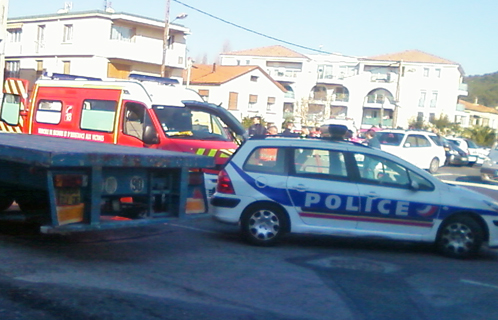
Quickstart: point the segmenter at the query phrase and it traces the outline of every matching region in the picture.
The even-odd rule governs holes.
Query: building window
[[[184,61],[184,57],[183,56],[179,56],[181,57],[178,57],[178,64],[183,65]]]
[[[429,68],[424,68],[423,72],[423,76],[425,77],[429,77]]]
[[[276,101],[275,97],[268,97],[267,106],[267,111],[269,112],[273,112],[273,108],[275,104],[275,99]]]
[[[246,60],[246,65],[250,65],[250,60]]]
[[[257,82],[258,78],[258,76],[251,76],[250,79],[250,81],[255,82]]]
[[[201,89],[199,90],[198,91],[199,95],[203,98],[203,100],[207,102],[209,99],[209,90]]]
[[[37,79],[41,77],[43,74],[44,69],[43,68],[43,60],[36,60],[36,77]]]
[[[121,41],[132,42],[132,41],[134,34],[134,29],[121,26],[119,26],[113,25],[111,31],[111,40],[117,40]]]
[[[65,26],[64,24],[63,41],[64,42],[71,42],[73,39],[73,25],[71,24],[66,24]]]
[[[174,35],[170,35],[168,39],[168,44],[167,42],[168,48],[169,49],[173,49],[173,46],[175,42],[175,37]]]
[[[438,94],[437,92],[433,92],[432,95],[430,103],[430,107],[432,108],[436,108],[437,104]]]
[[[441,70],[442,69],[439,68],[435,69],[435,76],[438,78],[442,77],[441,76]]]
[[[22,29],[20,28],[15,28],[17,29],[12,29],[8,30],[8,34],[9,40],[11,43],[17,43],[21,42]]]
[[[258,96],[256,95],[249,95],[249,99],[248,110],[255,110],[256,108],[257,100]]]
[[[229,95],[229,99],[228,110],[237,110],[238,98],[238,93],[234,92],[230,92]]]
[[[417,117],[417,121],[421,122],[422,120],[423,122],[424,116],[423,112],[418,112]]]
[[[430,113],[429,116],[429,120],[430,122],[434,122],[435,118],[435,113]]]
[[[66,74],[71,74],[70,71],[70,63],[71,65],[70,61],[63,61],[63,73]]]
[[[425,91],[421,91],[420,95],[419,100],[418,106],[420,107],[424,107],[425,105],[426,93]]]
[[[38,50],[42,48],[44,48],[45,44],[44,41],[45,27],[47,26],[43,25],[38,25],[37,38],[37,44]]]
[[[20,78],[20,61],[6,61],[5,64],[5,78]]]

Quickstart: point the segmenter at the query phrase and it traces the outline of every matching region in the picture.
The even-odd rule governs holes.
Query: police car
[[[249,139],[235,153],[219,174],[216,192],[211,198],[213,214],[217,220],[240,225],[242,235],[252,244],[265,246],[274,245],[285,233],[310,233],[355,236],[371,236],[402,240],[433,242],[443,254],[458,258],[466,258],[476,255],[484,244],[493,247],[498,247],[498,203],[491,198],[457,186],[446,184],[435,178],[431,174],[396,156],[377,149],[345,141],[275,137],[266,136]]]

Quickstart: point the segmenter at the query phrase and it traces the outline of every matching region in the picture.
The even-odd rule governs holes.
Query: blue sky
[[[171,0],[170,20],[181,13],[187,13],[188,17],[177,22],[189,28],[192,33],[187,40],[189,56],[198,61],[207,56],[208,62],[212,63],[225,47],[233,51],[280,44],[300,53],[314,53],[287,43],[297,44],[304,47],[347,55],[365,57],[414,49],[420,50],[461,64],[467,76],[498,72],[498,41],[496,41],[498,1],[494,0],[350,0],[346,1],[328,0],[315,1],[289,0]],[[111,0],[112,7],[115,11],[135,14],[151,18],[165,20],[166,0]],[[54,13],[65,5],[63,0],[10,0],[8,17],[16,17]],[[73,11],[79,11],[103,9],[105,0],[72,0]],[[288,42],[284,43],[246,31],[218,20],[186,6],[182,3],[211,15],[273,38]]]

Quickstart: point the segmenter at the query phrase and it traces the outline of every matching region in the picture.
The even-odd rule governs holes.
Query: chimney
[[[474,102],[475,105],[479,104],[478,103],[478,99],[479,98],[475,97]]]
[[[212,73],[213,71],[213,73],[216,72],[216,63],[213,63]]]

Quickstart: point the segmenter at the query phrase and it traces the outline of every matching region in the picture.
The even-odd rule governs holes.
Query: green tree
[[[479,145],[486,146],[491,146],[495,142],[496,138],[496,131],[488,126],[474,126],[470,128],[465,128],[462,134],[463,136],[471,139]]]

